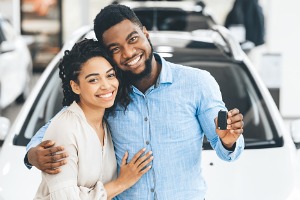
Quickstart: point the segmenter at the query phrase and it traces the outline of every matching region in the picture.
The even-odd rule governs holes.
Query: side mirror
[[[4,141],[4,140],[6,137],[10,128],[10,121],[9,119],[4,117],[0,117],[0,141]]]
[[[15,50],[16,48],[14,43],[12,42],[7,41],[3,41],[0,46],[0,52],[1,54],[4,53],[10,52]]]
[[[291,123],[291,129],[290,127],[292,138],[293,140],[296,145],[297,149],[299,149],[300,147],[300,119],[299,119],[297,120],[296,120],[292,122]]]

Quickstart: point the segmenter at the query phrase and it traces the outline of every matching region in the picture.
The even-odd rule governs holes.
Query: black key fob
[[[218,113],[218,129],[222,130],[226,130],[227,128],[227,111],[220,110]]]

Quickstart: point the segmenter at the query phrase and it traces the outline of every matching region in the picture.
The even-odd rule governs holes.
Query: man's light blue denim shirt
[[[223,102],[219,87],[214,78],[206,71],[174,64],[166,61],[155,53],[156,60],[162,63],[162,69],[156,84],[148,89],[144,94],[136,88],[132,86],[131,97],[133,101],[129,105],[125,112],[119,105],[114,116],[109,116],[107,120],[112,134],[118,167],[125,152],[129,152],[129,161],[141,148],[146,147],[148,151],[153,151],[154,158],[151,170],[147,173],[133,186],[116,197],[115,199],[124,200],[132,199],[137,200],[151,200],[155,199],[164,200],[172,200],[176,199],[181,200],[200,200],[204,199],[206,190],[206,185],[202,175],[201,165],[203,137],[206,136],[214,150],[220,158],[226,161],[233,161],[239,157],[244,148],[244,140],[242,134],[237,141],[233,152],[225,149],[215,131],[216,127],[214,121],[219,110],[227,110]],[[46,125],[38,131],[38,132],[27,147],[29,148],[40,143],[47,126]]]

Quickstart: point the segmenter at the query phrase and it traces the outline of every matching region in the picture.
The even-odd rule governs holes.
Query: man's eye
[[[132,42],[136,41],[138,37],[137,36],[133,36],[135,37],[130,38],[130,42]]]
[[[119,50],[119,48],[117,47],[113,48],[110,50],[110,53],[117,53]]]

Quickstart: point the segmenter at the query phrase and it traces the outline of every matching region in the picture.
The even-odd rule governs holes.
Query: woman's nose
[[[105,79],[106,80],[102,80],[100,83],[100,89],[105,90],[109,89],[110,85],[108,81]]]

